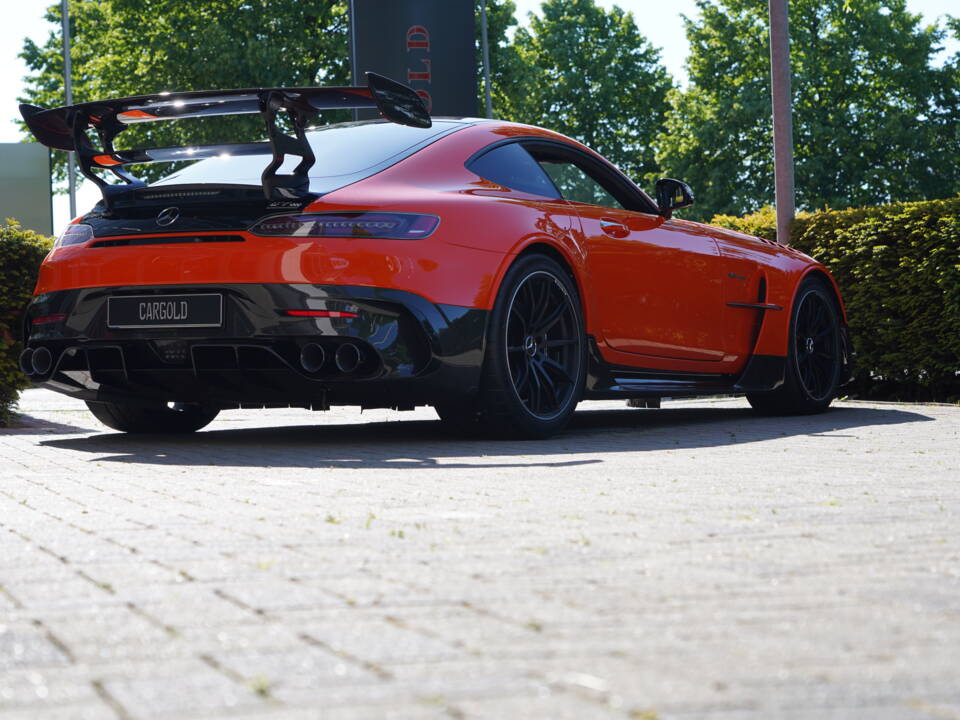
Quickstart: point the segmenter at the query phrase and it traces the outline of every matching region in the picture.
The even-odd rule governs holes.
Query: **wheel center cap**
[[[537,351],[537,344],[535,339],[531,336],[527,336],[524,340],[523,344],[523,348],[526,353],[531,357],[535,355]]]
[[[808,354],[813,354],[814,350],[814,339],[811,337],[807,337],[805,343],[805,349]]]

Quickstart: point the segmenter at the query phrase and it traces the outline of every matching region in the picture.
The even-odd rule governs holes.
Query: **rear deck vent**
[[[244,237],[237,235],[192,235],[190,236],[158,236],[110,239],[93,242],[90,247],[95,248],[168,244],[215,243],[244,242]]]

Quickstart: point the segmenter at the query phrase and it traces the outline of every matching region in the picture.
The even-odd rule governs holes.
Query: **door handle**
[[[616,238],[626,238],[630,233],[629,228],[624,224],[608,218],[601,218],[600,221],[601,230],[609,236]]]

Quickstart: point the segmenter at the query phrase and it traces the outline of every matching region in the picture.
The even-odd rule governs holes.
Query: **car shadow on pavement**
[[[14,416],[10,426],[0,427],[0,434],[49,434],[54,435],[75,434],[89,432],[94,422],[88,421],[85,426],[67,424],[36,417],[27,414],[19,413]]]
[[[447,433],[439,421],[419,420],[327,425],[307,425],[211,430],[189,435],[130,435],[114,433],[40,441],[40,445],[96,454],[96,462],[200,466],[261,467],[322,467],[403,468],[556,467],[602,463],[604,453],[698,448],[734,445],[802,435],[815,436],[852,437],[842,432],[862,427],[932,421],[932,417],[901,409],[845,406],[818,415],[764,418],[745,408],[684,407],[655,410],[579,410],[565,433],[546,441],[524,441],[461,437]],[[518,462],[503,461],[518,456]],[[543,462],[530,461],[540,455]]]

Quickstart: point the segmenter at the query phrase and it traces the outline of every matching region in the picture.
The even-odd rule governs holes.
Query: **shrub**
[[[801,214],[792,227],[790,245],[818,259],[831,270],[841,288],[848,312],[856,354],[857,375],[848,392],[873,399],[960,401],[960,205],[960,198]],[[776,222],[772,208],[766,208],[743,218],[719,215],[711,222],[718,225],[770,238]]]
[[[771,206],[765,206],[755,212],[744,216],[720,215],[714,216],[710,224],[730,229],[771,240],[776,240],[776,230],[777,226],[775,208]]]
[[[4,426],[10,421],[20,390],[30,384],[20,370],[18,360],[21,349],[20,337],[22,313],[32,294],[36,281],[39,266],[52,244],[52,239],[21,227],[16,221],[7,220],[5,225],[0,225],[0,426]]]

